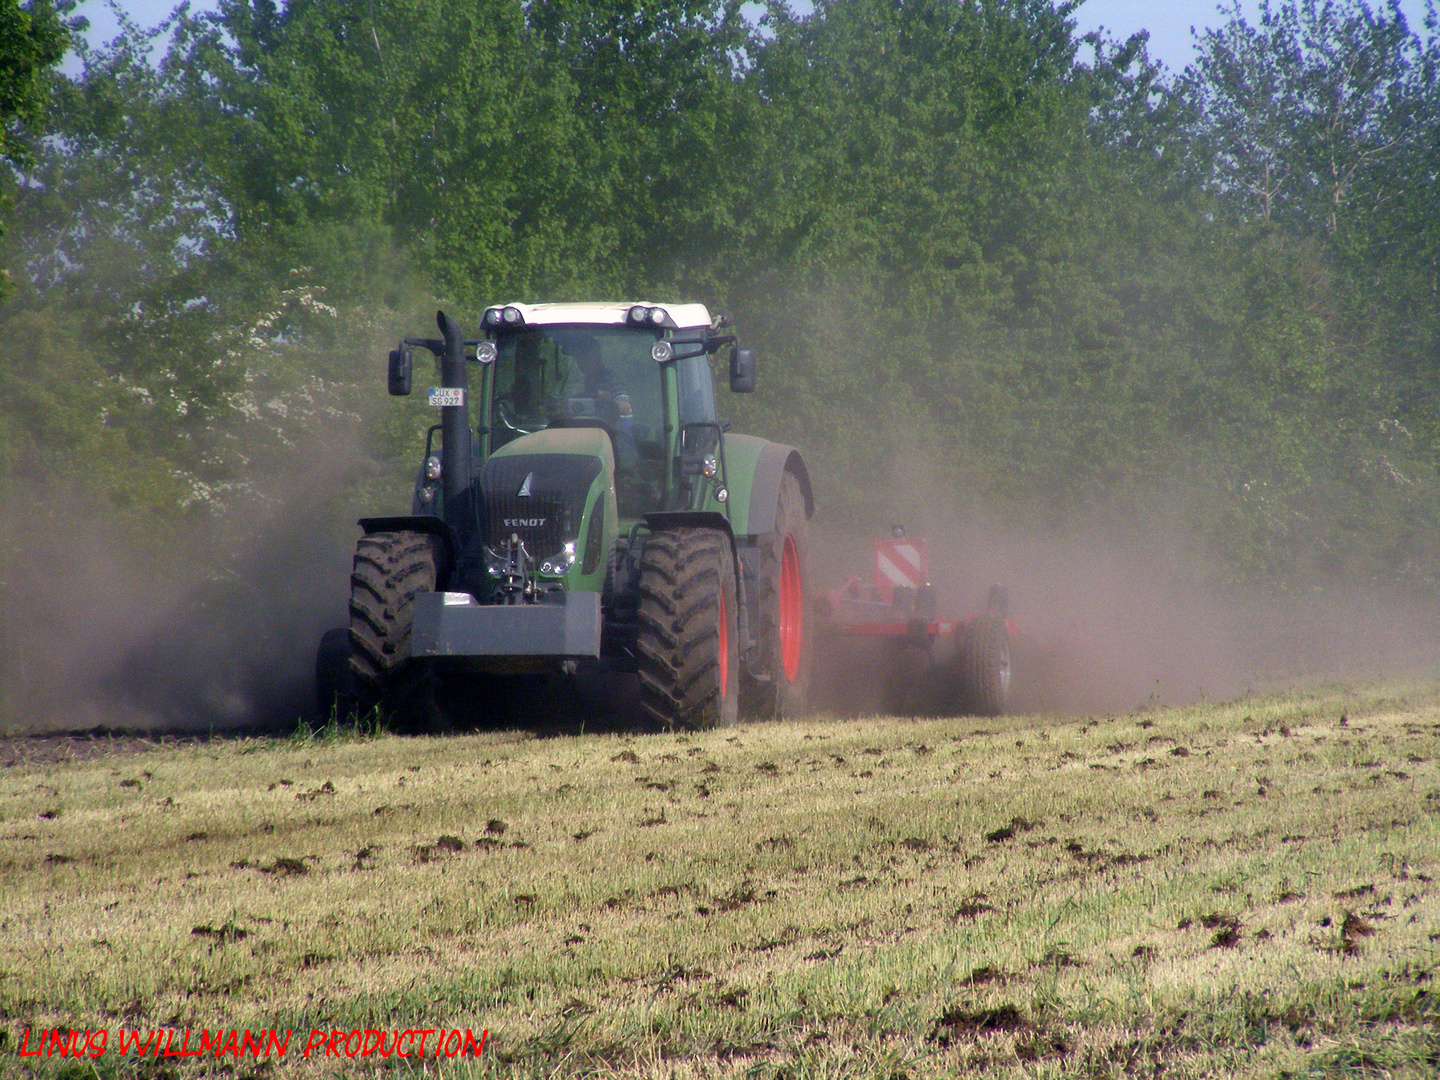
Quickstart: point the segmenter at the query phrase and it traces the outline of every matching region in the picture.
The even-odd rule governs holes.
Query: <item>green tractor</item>
[[[812,647],[803,599],[808,569],[807,524],[815,509],[806,466],[797,449],[729,431],[716,412],[711,359],[725,349],[732,392],[754,391],[757,359],[704,305],[648,303],[506,304],[485,310],[476,340],[466,340],[454,320],[438,312],[440,339],[407,338],[389,357],[389,393],[410,394],[414,350],[426,349],[439,360],[440,384],[428,392],[441,421],[429,430],[410,515],[363,519],[353,565],[349,628],[326,633],[315,665],[323,710],[380,711],[398,726],[414,729],[487,715],[488,699],[516,675],[573,674],[583,669],[638,674],[640,701],[649,717],[674,729],[735,725],[741,715],[788,718],[805,710]]]

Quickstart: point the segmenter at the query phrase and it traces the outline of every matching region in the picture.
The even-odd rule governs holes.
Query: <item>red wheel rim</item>
[[[728,624],[728,608],[725,594],[723,590],[720,594],[718,639],[719,659],[720,694],[722,700],[728,698],[728,681],[729,667],[728,644],[729,637]]]
[[[792,683],[798,678],[801,659],[803,612],[803,588],[798,552],[792,536],[786,534],[781,561],[779,606],[779,632],[782,664],[786,680]]]

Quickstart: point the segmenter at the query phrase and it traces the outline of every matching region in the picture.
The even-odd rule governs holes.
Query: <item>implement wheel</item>
[[[376,709],[399,730],[424,731],[442,727],[436,696],[436,675],[433,665],[410,657],[413,599],[418,593],[434,591],[437,579],[437,561],[434,538],[411,531],[375,532],[358,541],[353,565],[350,610],[350,671],[361,716]]]
[[[642,706],[651,717],[671,728],[692,729],[733,726],[738,722],[739,674],[736,567],[730,538],[721,529],[681,527],[656,532],[647,537],[639,567],[640,610],[637,646]]]
[[[746,711],[758,717],[784,719],[802,716],[807,710],[813,655],[813,624],[807,617],[804,594],[809,568],[808,525],[804,496],[796,475],[786,472],[779,492],[774,528],[760,540],[760,560],[756,609],[759,617],[758,636],[769,680],[745,679]]]
[[[961,704],[964,712],[969,715],[992,717],[1002,715],[1007,708],[1011,676],[1010,637],[1006,620],[999,615],[983,614],[972,620],[960,645],[956,661]]]

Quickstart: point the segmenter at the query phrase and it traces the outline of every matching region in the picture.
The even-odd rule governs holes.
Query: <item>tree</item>
[[[32,139],[39,128],[50,93],[50,70],[60,61],[69,45],[72,26],[62,17],[73,8],[73,0],[63,0],[58,7],[50,0],[0,0],[0,158],[16,169],[22,169],[32,161]],[[6,232],[10,200],[8,193],[0,190],[0,237]],[[10,290],[8,276],[0,280],[0,299]]]
[[[954,510],[978,503],[1015,520],[1058,527],[1087,514],[1144,523],[1158,497],[1179,503],[1228,568],[1281,575],[1376,475],[1422,476],[1440,446],[1440,428],[1420,423],[1436,354],[1436,52],[1356,2],[1266,8],[1256,28],[1235,13],[1177,89],[1147,57],[1144,40],[1077,39],[1069,5],[1029,0],[823,0],[804,18],[776,0],[756,28],[733,1],[405,0],[366,6],[339,0],[224,0],[214,15],[174,17],[175,42],[157,68],[147,63],[151,39],[133,25],[58,88],[52,130],[28,171],[8,263],[26,278],[0,325],[47,360],[0,374],[0,467],[37,481],[65,472],[137,518],[233,520],[253,478],[337,417],[367,416],[364,446],[402,486],[426,418],[422,406],[376,407],[383,339],[424,327],[417,300],[429,292],[472,316],[484,302],[628,295],[686,295],[729,309],[767,358],[766,394],[726,402],[736,421],[807,449],[825,507],[880,525],[906,509],[898,462],[921,462]],[[1430,504],[1413,492],[1388,522]]]
[[[1199,35],[1200,56],[1183,80],[1201,126],[1194,136],[1214,148],[1212,181],[1220,191],[1237,195],[1241,207],[1268,223],[1277,211],[1293,218],[1296,226],[1348,243],[1363,234],[1372,209],[1391,198],[1396,175],[1383,164],[1404,154],[1421,131],[1423,66],[1420,39],[1411,32],[1396,0],[1375,13],[1364,0],[1303,0],[1275,5],[1262,0],[1257,25],[1252,26],[1235,0],[1224,25]]]
[[[62,1],[58,7],[50,0],[5,0],[0,5],[0,155],[15,164],[23,164],[30,159],[29,138],[39,126],[49,95],[49,70],[60,61],[69,45],[72,26],[61,17],[73,9],[73,2]]]

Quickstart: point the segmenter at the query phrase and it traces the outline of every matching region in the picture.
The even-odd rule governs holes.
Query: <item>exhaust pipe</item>
[[[469,426],[468,392],[462,395],[463,405],[441,407],[441,424],[443,464],[442,477],[444,504],[447,511],[456,506],[460,494],[471,485],[472,462],[471,457],[472,444]],[[468,372],[463,349],[463,333],[455,321],[442,311],[437,311],[437,322],[445,343],[445,352],[441,362],[441,385],[446,388],[457,388],[467,392]]]

